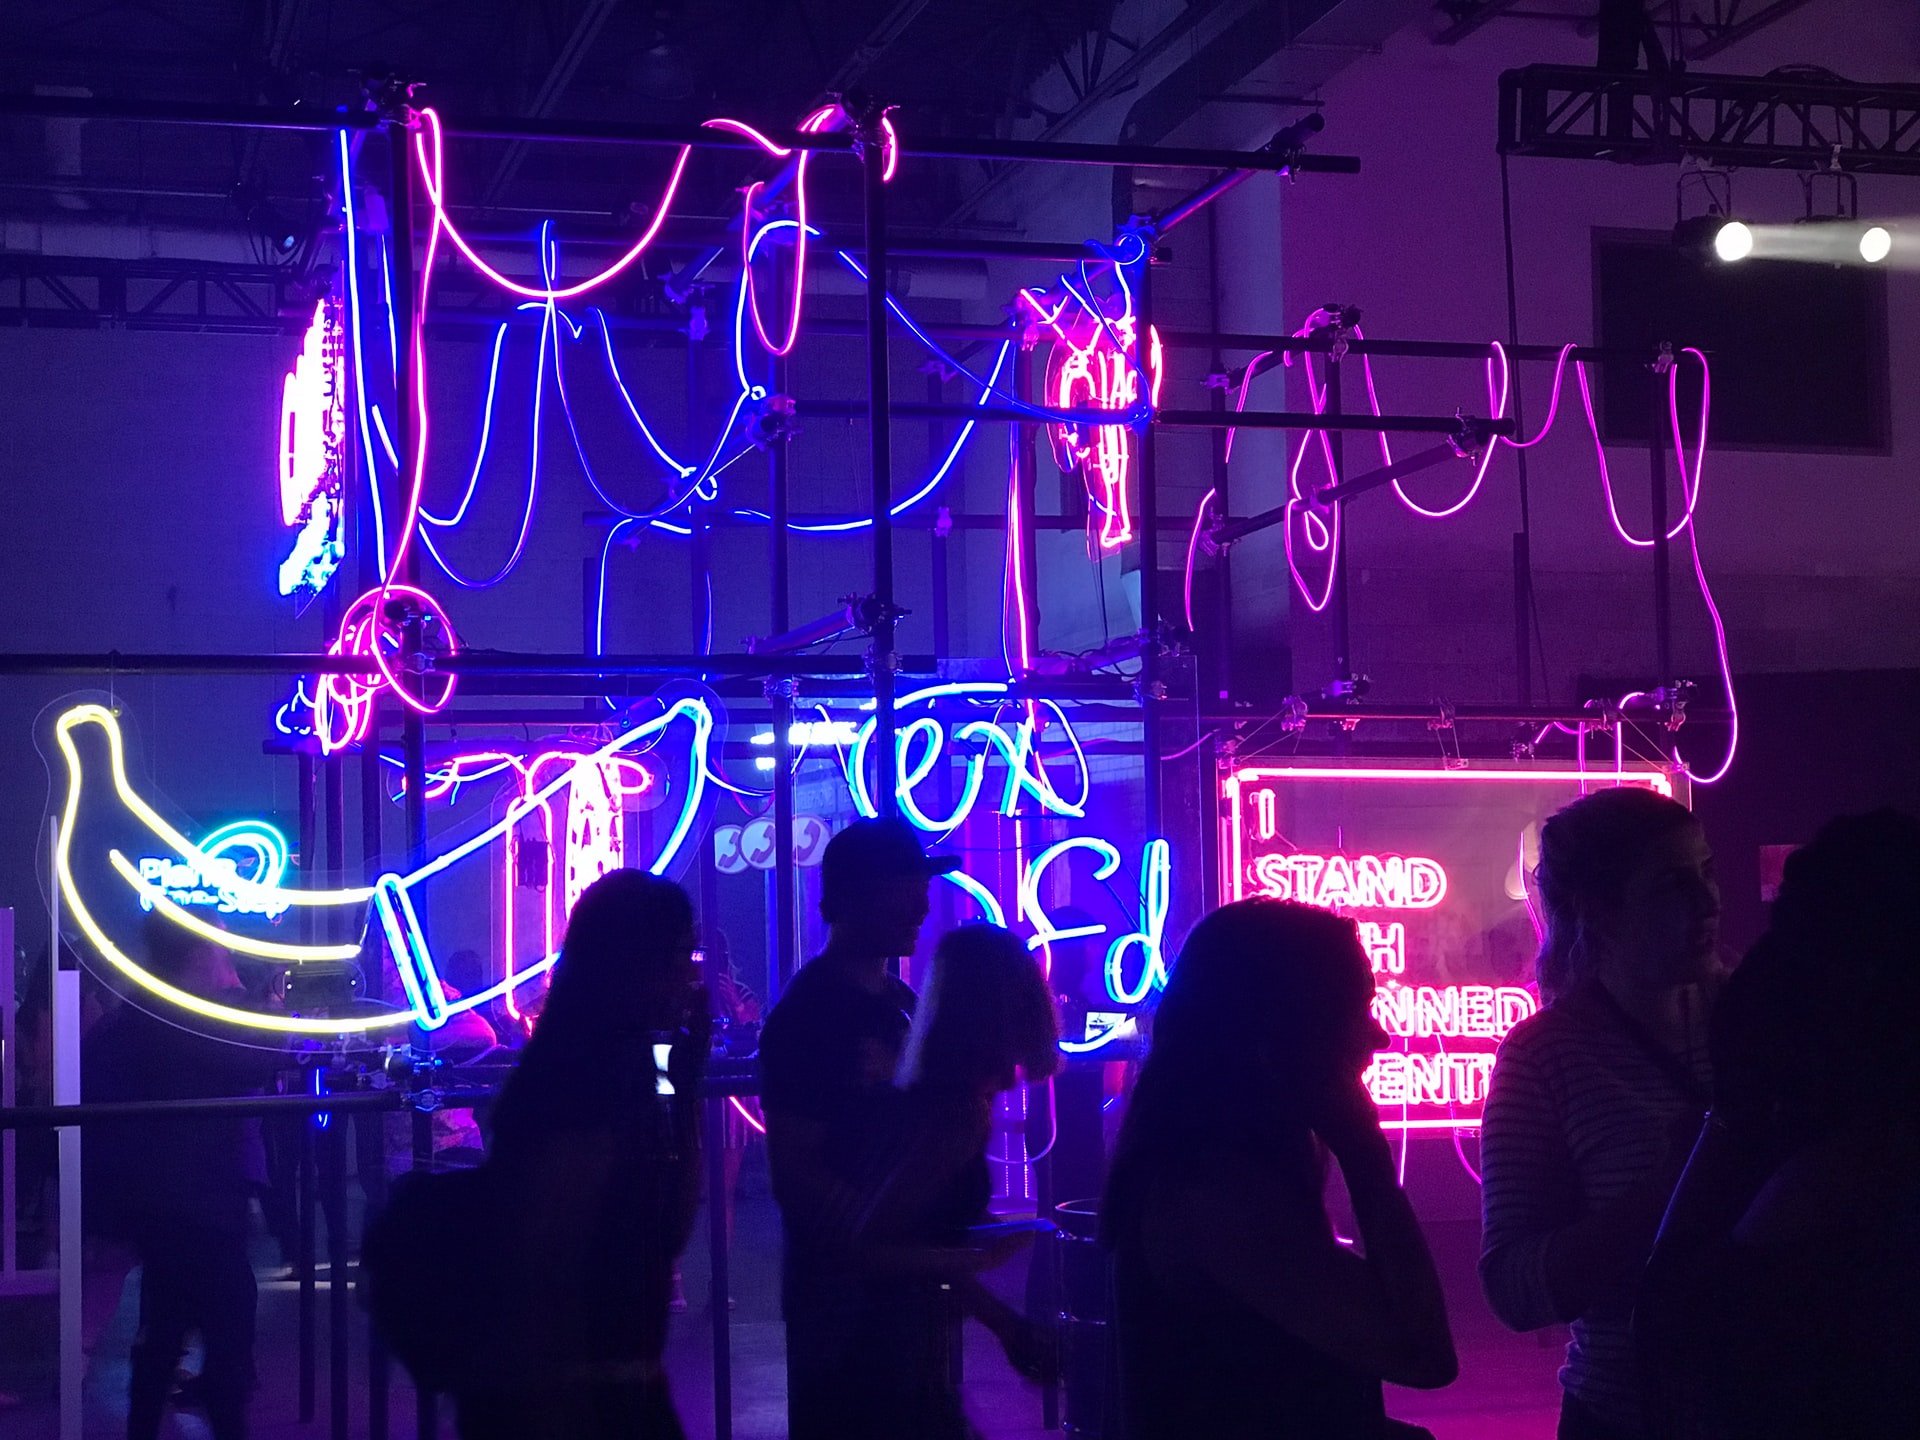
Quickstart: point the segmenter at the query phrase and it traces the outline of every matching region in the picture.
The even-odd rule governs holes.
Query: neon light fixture
[[[418,691],[401,683],[388,658],[401,652],[406,641],[405,624],[389,610],[389,601],[396,596],[420,609],[422,640],[439,654],[457,653],[460,644],[445,611],[429,593],[417,587],[389,582],[354,599],[343,616],[338,637],[329,648],[329,654],[372,658],[383,667],[382,675],[324,674],[316,677],[312,706],[312,729],[326,755],[364,741],[371,728],[376,695],[389,688],[404,704],[424,714],[434,714],[453,699],[456,677],[442,674],[417,681]]]
[[[185,837],[140,796],[127,780],[123,736],[114,714],[91,702],[73,707],[57,717],[53,736],[67,768],[67,787],[56,827],[55,874],[67,915],[105,961],[143,991],[186,1012],[221,1023],[285,1034],[341,1035],[388,1029],[412,1022],[435,1028],[451,1016],[509,994],[552,966],[552,954],[479,995],[450,1000],[445,995],[411,894],[418,885],[507,837],[515,817],[501,820],[404,875],[387,873],[370,886],[326,890],[294,888],[228,873],[221,862],[236,849],[270,860],[274,841],[255,824],[212,832],[210,849]],[[127,823],[148,833],[167,853],[164,860],[203,875],[218,874],[235,899],[231,913],[268,916],[299,906],[335,911],[363,930],[370,901],[395,960],[408,1001],[406,1009],[342,1018],[320,1018],[258,1012],[218,1003],[182,990],[149,971],[103,926],[72,873],[74,838],[83,796],[101,791],[98,777],[91,788],[76,737],[82,730],[97,730],[107,749],[107,788]],[[569,789],[588,766],[608,764],[622,770],[635,762],[623,752],[657,740],[676,720],[690,723],[689,772],[680,814],[649,870],[662,874],[683,848],[703,799],[713,718],[704,700],[683,697],[574,762],[525,797],[530,805],[544,806]],[[116,849],[107,851],[106,860],[145,907],[165,915],[193,934],[239,953],[290,963],[349,960],[361,955],[362,945],[313,945],[262,939],[202,919]]]
[[[933,773],[943,756],[949,732],[930,716],[906,720],[896,732],[895,788],[903,816],[922,830],[944,832],[963,824],[972,811],[983,786],[985,765],[990,753],[999,753],[1007,774],[998,809],[1003,816],[1015,815],[1023,796],[1032,795],[1043,812],[1067,818],[1083,818],[1089,782],[1084,751],[1062,711],[1050,701],[1041,705],[1056,717],[1071,748],[1080,776],[1079,799],[1069,801],[1057,791],[1035,744],[1041,722],[1033,717],[1009,727],[996,720],[972,719],[951,730],[951,739],[978,743],[980,748],[968,753],[966,777],[952,815],[936,820],[926,815],[915,799],[915,789]],[[871,718],[862,723],[847,760],[849,788],[858,813],[870,818],[878,814],[867,775],[868,755],[876,724]],[[952,682],[911,692],[896,701],[896,712],[951,696],[979,701],[1002,699],[1010,692],[1009,682]]]
[[[1122,1006],[1136,1005],[1156,990],[1165,989],[1169,976],[1163,945],[1165,924],[1169,907],[1171,874],[1171,847],[1164,838],[1149,841],[1142,855],[1140,890],[1140,928],[1115,940],[1106,952],[1105,983],[1109,997]],[[1124,977],[1126,956],[1132,950],[1139,949],[1144,961],[1137,985],[1128,985]]]
[[[283,379],[278,470],[279,507],[282,523],[296,532],[293,547],[278,569],[279,593],[309,599],[324,589],[344,557],[345,342],[338,304],[329,298],[318,301],[295,363]]]
[[[286,838],[277,828],[260,820],[235,821],[205,836],[198,842],[196,858],[144,856],[137,862],[138,879],[177,906],[212,908],[223,914],[258,914],[277,919],[289,906],[273,892],[283,883],[291,855]],[[235,851],[251,856],[251,870],[243,875],[233,855]],[[143,898],[143,904],[151,909],[151,901]]]
[[[1437,807],[1467,814],[1475,793],[1536,790],[1498,803],[1519,829],[1535,803],[1553,805],[1594,788],[1631,784],[1672,796],[1673,780],[1658,770],[1585,771],[1545,767],[1441,768],[1239,764],[1220,773],[1223,900],[1267,896],[1330,908],[1353,918],[1374,977],[1373,1016],[1396,1044],[1376,1055],[1364,1078],[1389,1130],[1452,1130],[1477,1126],[1498,1040],[1540,1005],[1532,991],[1499,978],[1471,979],[1483,953],[1480,939],[1520,921],[1523,895],[1509,888],[1507,851],[1490,889],[1485,846],[1466,852],[1455,877],[1437,857],[1363,846],[1317,849],[1307,843],[1307,828],[1326,836],[1379,835],[1377,816],[1397,827],[1403,804],[1437,847],[1468,826],[1460,819],[1437,831],[1429,819]],[[1441,800],[1436,792],[1456,793],[1458,801]],[[1117,1000],[1133,990],[1114,986]],[[1445,1109],[1444,1119],[1420,1110]]]
[[[1110,318],[1101,302],[1062,277],[1063,299],[1049,310],[1037,291],[1019,292],[1041,326],[1053,334],[1044,385],[1048,404],[1060,410],[1089,409],[1110,410],[1125,416],[1125,423],[1091,425],[1076,421],[1059,421],[1047,430],[1055,462],[1061,472],[1080,475],[1100,520],[1096,545],[1104,552],[1130,543],[1134,535],[1127,480],[1133,451],[1129,426],[1140,418],[1141,389],[1136,320],[1122,265],[1116,261],[1112,269],[1121,293],[1121,313]],[[1149,329],[1147,365],[1152,403],[1157,405],[1161,374],[1161,344],[1157,333]],[[1078,306],[1075,314],[1062,320],[1069,304]]]

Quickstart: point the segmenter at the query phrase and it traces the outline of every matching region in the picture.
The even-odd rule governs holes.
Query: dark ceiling
[[[558,120],[692,121],[723,113],[772,127],[791,122],[824,95],[862,87],[896,105],[909,132],[991,136],[1036,115],[1024,98],[1041,72],[1054,67],[1088,89],[1138,43],[1110,33],[1113,0],[405,0],[154,0],[86,5],[75,0],[15,0],[0,9],[0,92],[86,95],[111,100],[190,100],[273,105],[350,103],[380,76],[411,80],[457,131],[460,118],[537,117]],[[18,218],[84,214],[151,223],[234,223],[259,194],[285,214],[319,204],[330,165],[320,138],[123,124],[0,121],[0,213]],[[492,210],[505,227],[539,212],[621,223],[655,191],[663,162],[625,148],[566,151],[466,140],[449,151],[449,168],[466,208]],[[935,222],[978,180],[945,167],[902,192],[902,222]],[[718,211],[742,176],[743,158],[713,156],[678,209],[689,214]],[[1188,0],[1184,19],[1217,9],[1222,0]]]

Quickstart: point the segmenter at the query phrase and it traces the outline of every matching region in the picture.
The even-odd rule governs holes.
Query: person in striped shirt
[[[1686,807],[1644,788],[1619,787],[1588,795],[1559,811],[1543,826],[1536,879],[1547,924],[1538,968],[1545,1007],[1509,1032],[1497,1057],[1483,1120],[1484,1187],[1481,1280],[1495,1315],[1516,1331],[1569,1324],[1559,1440],[1642,1440],[1649,1434],[1630,1323],[1640,1280],[1666,1205],[1708,1105],[1711,1077],[1705,1033],[1709,1006],[1718,984],[1719,894],[1706,835]]]

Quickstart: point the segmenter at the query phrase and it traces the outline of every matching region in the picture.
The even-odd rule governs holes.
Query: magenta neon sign
[[[284,377],[278,447],[277,484],[281,522],[296,532],[292,548],[278,568],[279,593],[309,599],[325,588],[344,556],[344,544],[345,348],[340,307],[332,299],[318,301],[294,364]]]
[[[1539,1007],[1537,995],[1524,981],[1535,944],[1526,889],[1527,849],[1541,819],[1588,788],[1637,783],[1671,794],[1669,777],[1658,771],[1242,765],[1221,771],[1223,900],[1270,896],[1330,908],[1354,918],[1376,980],[1372,1014],[1390,1038],[1364,1076],[1387,1129],[1450,1131],[1477,1129],[1499,1040]]]

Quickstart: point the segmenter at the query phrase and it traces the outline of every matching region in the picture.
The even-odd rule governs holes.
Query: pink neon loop
[[[1530,449],[1542,442],[1554,427],[1561,396],[1565,367],[1576,346],[1572,341],[1562,347],[1556,362],[1546,419],[1533,438],[1525,440],[1502,438],[1497,442],[1514,449]],[[1503,365],[1505,361],[1504,350],[1498,341],[1493,341],[1489,344],[1502,355]]]
[[[418,681],[420,694],[399,681],[383,659],[399,652],[404,642],[401,627],[387,612],[387,600],[396,595],[412,601],[423,610],[426,624],[438,626],[448,654],[459,652],[458,639],[444,610],[431,595],[415,586],[389,583],[356,597],[343,616],[339,635],[327,653],[375,659],[382,677],[329,674],[319,676],[313,703],[314,729],[324,752],[330,754],[365,739],[370,729],[375,695],[389,687],[404,704],[422,713],[433,713],[447,705],[456,690],[456,678],[450,675],[436,676],[433,681]],[[438,695],[426,694],[428,684],[439,685]]]
[[[1710,392],[1705,361],[1699,351],[1689,349],[1683,353],[1700,357],[1703,379],[1700,421],[1694,464],[1689,474],[1684,445],[1680,443],[1677,392],[1677,363],[1669,368],[1669,407],[1677,453],[1681,462],[1683,492],[1686,497],[1685,512],[1667,533],[1666,539],[1672,541],[1691,525],[1699,496],[1699,479],[1704,457],[1706,426],[1710,404]],[[1576,361],[1575,371],[1592,440],[1610,520],[1621,541],[1636,548],[1652,548],[1656,542],[1653,538],[1641,538],[1628,531],[1618,514],[1603,444],[1598,427],[1585,365]]]
[[[681,146],[650,223],[627,251],[600,272],[573,285],[559,288],[523,285],[498,271],[484,260],[446,216],[442,123],[436,111],[428,106],[418,112],[425,123],[426,135],[416,132],[414,142],[416,165],[434,211],[434,220],[469,263],[502,288],[526,298],[541,301],[566,300],[592,290],[621,274],[645,253],[662,228],[672,206],[692,152],[691,146]]]
[[[756,181],[747,187],[742,203],[741,262],[750,318],[760,343],[772,356],[783,357],[791,352],[800,334],[809,232],[807,217],[806,171],[811,152],[802,151],[795,166],[794,177],[796,223],[788,321],[785,339],[778,344],[771,338],[762,319],[751,265],[753,244],[757,234],[753,203],[763,184]],[[702,122],[707,127],[728,130],[752,140],[770,155],[783,160],[793,155],[793,150],[774,141],[750,125],[723,117]],[[818,133],[839,110],[835,105],[815,111],[799,127],[803,133]]]
[[[741,240],[741,262],[750,318],[760,344],[773,357],[787,357],[797,342],[801,328],[809,231],[805,182],[808,155],[803,153],[796,165],[795,188],[796,229],[794,237],[789,309],[785,338],[776,343],[769,334],[761,315],[751,264],[752,243],[755,236],[754,201],[762,186],[759,181],[749,185],[744,195]]]
[[[1490,439],[1484,447],[1472,481],[1464,493],[1450,506],[1440,509],[1429,509],[1413,499],[1398,478],[1391,482],[1394,493],[1405,507],[1424,518],[1433,519],[1449,518],[1467,507],[1478,494],[1498,446],[1498,439]],[[1504,347],[1493,341],[1485,364],[1488,399],[1492,420],[1504,418],[1510,388],[1510,367]],[[1361,362],[1371,413],[1376,416],[1383,414],[1370,356],[1361,355]],[[1377,434],[1383,465],[1390,466],[1394,463],[1389,434],[1383,431]],[[1310,354],[1303,359],[1310,393],[1317,384]],[[1356,325],[1353,330],[1355,339],[1364,340],[1364,333]],[[1498,360],[1499,381],[1494,380],[1494,362]],[[1316,414],[1323,407],[1316,403]]]
[[[1702,397],[1692,475],[1692,488],[1686,521],[1691,560],[1697,584],[1715,634],[1716,652],[1729,711],[1729,746],[1721,764],[1710,776],[1688,771],[1695,784],[1715,785],[1729,773],[1739,744],[1739,713],[1731,673],[1729,652],[1724,622],[1707,580],[1699,551],[1698,526],[1692,522],[1700,488],[1710,405],[1710,368],[1703,352],[1690,347],[1683,349],[1682,357],[1691,356],[1701,367]],[[1669,371],[1669,410],[1678,454],[1685,469],[1685,450],[1681,443],[1678,407],[1677,364]]]

